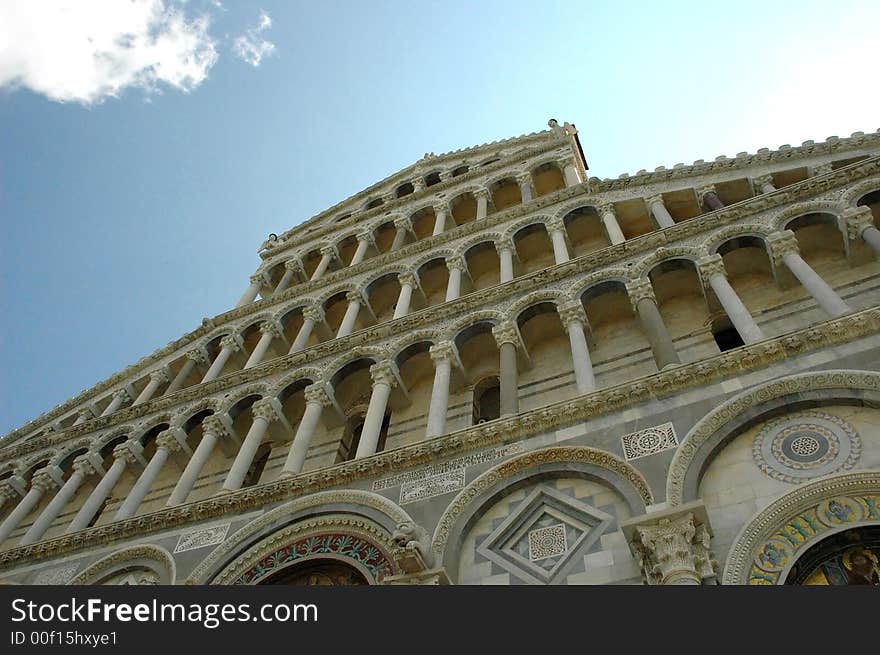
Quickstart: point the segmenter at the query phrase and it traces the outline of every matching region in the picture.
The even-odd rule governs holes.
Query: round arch
[[[166,549],[159,546],[148,544],[142,544],[121,549],[101,559],[89,566],[70,580],[69,585],[100,585],[105,581],[130,569],[135,569],[154,576],[145,584],[158,584],[169,585],[174,584],[176,577],[176,565],[172,556]]]

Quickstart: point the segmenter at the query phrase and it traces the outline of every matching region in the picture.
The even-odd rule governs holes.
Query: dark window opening
[[[724,352],[744,345],[744,342],[736,329],[732,327],[728,327],[714,332],[713,336],[720,351]]]
[[[497,378],[491,378],[478,385],[475,389],[473,407],[473,424],[479,424],[488,421],[494,420],[500,417],[500,386]]]
[[[258,483],[268,461],[271,451],[271,447],[268,443],[264,443],[259,448],[246,474],[242,484],[242,488],[253,486]]]

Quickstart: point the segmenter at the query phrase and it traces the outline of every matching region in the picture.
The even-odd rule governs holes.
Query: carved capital
[[[375,246],[375,240],[374,236],[372,232],[368,230],[365,230],[358,233],[356,237],[358,242],[366,242],[368,245]]]
[[[133,399],[127,389],[122,389],[115,391],[112,395],[113,400],[120,399],[122,403],[132,401]]]
[[[638,305],[640,301],[647,299],[656,303],[655,295],[650,280],[646,278],[640,278],[626,282],[626,287],[631,303],[635,311],[638,312]]]
[[[227,427],[218,415],[209,415],[202,422],[202,431],[203,435],[212,434],[219,439],[225,439],[231,436]]]
[[[555,231],[560,232],[564,235],[566,234],[566,231],[564,223],[562,219],[558,217],[551,217],[546,220],[545,223],[548,233],[551,233]]]
[[[197,348],[186,352],[185,357],[190,360],[194,361],[198,365],[208,365],[208,359],[204,352],[201,348]]]
[[[51,491],[60,487],[57,473],[51,470],[56,467],[47,466],[35,472],[31,479],[31,487],[38,489],[44,493]]]
[[[775,266],[782,264],[786,255],[792,253],[799,253],[799,248],[797,240],[793,232],[788,229],[768,235],[766,242]]]
[[[449,206],[447,202],[436,202],[432,208],[435,214],[435,215],[446,214],[449,212]]]
[[[313,384],[305,388],[304,392],[304,396],[306,403],[319,404],[323,407],[328,407],[331,403],[331,399],[324,384]]]
[[[393,363],[389,361],[381,361],[374,364],[370,367],[370,374],[374,385],[379,384],[386,384],[392,387],[396,386],[397,382],[397,377],[395,367]]]
[[[453,257],[446,260],[446,265],[449,271],[456,269],[463,271],[467,270],[466,262],[463,257]]]
[[[502,322],[492,328],[492,333],[499,347],[506,343],[511,343],[518,346],[520,341],[517,326],[512,322]]]
[[[163,448],[171,452],[176,452],[182,449],[182,445],[177,435],[177,430],[172,429],[170,430],[166,430],[158,434],[156,440],[156,444],[158,448]]]
[[[412,225],[408,218],[404,216],[399,216],[394,219],[393,223],[396,229],[405,231],[406,232],[412,232]]]
[[[316,323],[322,323],[324,320],[324,311],[320,305],[314,304],[316,305],[311,305],[303,309],[302,314],[304,319],[311,320]]]
[[[255,419],[259,418],[269,422],[271,422],[279,418],[275,403],[273,403],[271,399],[264,398],[257,401],[252,405],[252,413]]]
[[[575,322],[579,323],[584,327],[587,322],[586,314],[583,306],[581,302],[575,301],[565,303],[558,306],[557,309],[562,325],[567,329],[569,325]]]
[[[415,191],[420,191],[426,189],[426,183],[423,177],[419,176],[412,180],[412,184]]]
[[[415,273],[407,271],[402,273],[398,275],[398,280],[401,286],[405,285],[409,285],[412,289],[416,289],[419,285],[419,281]]]
[[[616,217],[616,212],[613,203],[607,202],[602,202],[597,205],[597,210],[601,216],[609,215],[612,217]],[[646,198],[646,204],[648,201]]]
[[[259,272],[250,276],[249,279],[250,283],[253,284],[262,286],[266,284],[266,278],[264,272]]]
[[[350,303],[357,302],[364,305],[364,300],[362,292],[359,290],[351,290],[346,293],[346,300]]]
[[[523,171],[516,174],[516,180],[519,185],[530,185],[532,181],[530,172],[526,171]]]
[[[699,516],[693,511],[680,511],[673,514],[664,514],[655,519],[650,516],[639,517],[638,522],[628,530],[624,526],[624,532],[628,535],[631,548],[639,561],[646,582],[651,585],[682,584],[700,584],[715,577],[715,563],[710,552],[710,534],[705,516]]]
[[[95,453],[85,453],[75,458],[72,464],[73,469],[81,474],[85,478],[99,473],[94,463]]]
[[[266,321],[260,325],[259,331],[264,335],[269,335],[275,338],[281,337],[282,333],[281,329],[279,325],[276,321]]]
[[[710,279],[716,275],[721,275],[726,277],[726,271],[722,257],[718,254],[714,254],[704,257],[697,261],[697,268],[702,282],[704,286],[708,286]]]
[[[513,241],[510,237],[499,237],[494,243],[496,250],[500,255],[504,250],[508,250],[512,253],[516,252],[515,251],[515,247]]]
[[[0,508],[6,505],[5,504],[18,498],[21,498],[15,487],[6,480],[0,483]]]
[[[291,258],[293,259],[286,260],[284,264],[285,269],[292,272],[296,274],[305,275],[305,271],[302,262],[296,258]]]
[[[220,347],[223,349],[231,349],[234,353],[242,348],[241,339],[238,335],[232,334],[223,337],[219,342]]]
[[[873,215],[869,207],[865,206],[847,209],[844,213],[843,217],[846,230],[847,236],[850,241],[857,241],[862,237],[862,233],[869,227],[874,227],[874,222]]]
[[[325,244],[319,250],[323,258],[324,257],[328,257],[332,260],[338,258],[338,252],[335,246],[330,244]]]
[[[114,458],[122,460],[129,465],[134,464],[141,460],[143,448],[137,440],[130,439],[116,446],[113,451]]]
[[[154,381],[162,384],[170,382],[170,377],[167,369],[163,367],[154,371],[150,373],[150,381],[153,382]]]
[[[440,341],[430,347],[429,352],[430,357],[435,363],[441,361],[452,361],[456,355],[456,349],[455,344],[451,341]]]
[[[662,194],[654,194],[656,195],[649,196],[645,198],[645,202],[649,209],[652,209],[654,204],[659,204],[665,206],[664,200]]]

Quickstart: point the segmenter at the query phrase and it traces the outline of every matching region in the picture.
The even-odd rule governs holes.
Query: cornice
[[[402,334],[422,325],[427,314],[438,320],[458,316],[498,299],[535,290],[541,286],[626,259],[767,210],[803,200],[880,172],[880,155],[841,168],[824,175],[810,178],[768,194],[763,194],[649,233],[584,255],[566,262],[516,278],[512,281],[465,295],[456,300],[426,308],[403,317],[361,330],[341,339],[332,339],[295,354],[275,359],[249,369],[224,376],[204,385],[196,385],[166,396],[67,428],[53,436],[43,435],[27,440],[30,445],[24,452],[32,452],[76,436],[130,421],[154,412],[174,407],[199,397],[257,380],[265,375],[294,368],[372,341]],[[101,383],[10,433],[0,441],[0,457],[4,460],[21,455],[10,455],[6,441],[13,441],[96,397],[118,384],[158,364],[160,360],[178,350],[193,346],[197,339],[219,326],[281,305],[313,291],[371,270],[438,247],[444,244],[482,231],[577,196],[581,186],[567,188],[476,222],[471,222],[456,229],[412,244],[394,253],[386,253],[356,266],[336,271],[324,280],[304,283],[288,289],[278,297],[261,300],[206,319],[201,327]],[[589,193],[582,198],[585,205],[601,205],[602,198]],[[9,444],[18,448],[22,444]]]
[[[0,570],[7,570],[23,563],[31,563],[154,533],[219,517],[233,515],[328,488],[346,485],[494,445],[517,441],[542,432],[595,418],[641,403],[665,398],[689,388],[705,385],[764,368],[776,362],[865,337],[875,337],[880,329],[880,307],[875,307],[790,333],[761,341],[699,361],[682,365],[504,419],[499,419],[368,457],[229,493],[56,537],[30,545],[14,547],[0,553]]]

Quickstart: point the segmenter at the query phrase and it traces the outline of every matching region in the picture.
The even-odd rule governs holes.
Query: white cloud
[[[209,17],[204,14],[188,18],[180,7],[157,0],[4,0],[0,5],[0,87],[25,87],[58,102],[99,103],[109,97],[117,97],[126,87],[138,87],[149,93],[160,91],[165,86],[187,92],[201,84],[218,58],[215,42],[209,33]]]
[[[255,67],[259,66],[263,58],[271,55],[275,49],[275,44],[263,38],[262,33],[271,27],[272,21],[270,17],[265,11],[261,11],[257,27],[246,30],[244,34],[235,39],[233,45],[233,53],[239,58]]]

